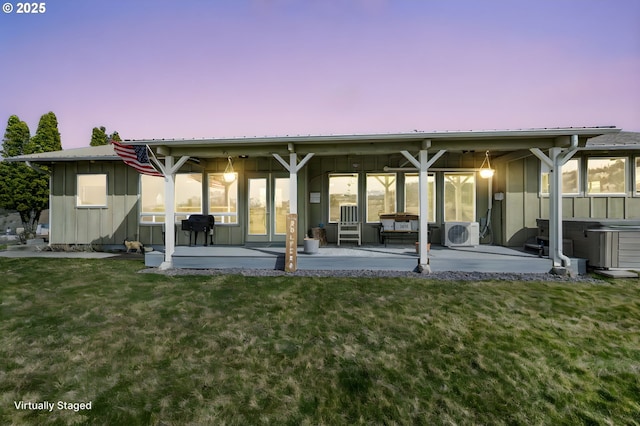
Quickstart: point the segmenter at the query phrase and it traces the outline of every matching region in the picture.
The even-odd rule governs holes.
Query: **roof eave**
[[[175,139],[154,139],[126,140],[121,143],[132,145],[169,146],[225,145],[239,143],[246,145],[256,145],[280,143],[308,144],[334,142],[367,142],[410,141],[434,139],[445,139],[458,140],[507,138],[556,137],[575,135],[586,137],[592,137],[619,132],[622,130],[611,125],[601,127],[586,127],[542,129],[504,130],[474,131],[413,132],[409,133],[376,134],[336,135],[309,135],[262,137],[230,138]]]

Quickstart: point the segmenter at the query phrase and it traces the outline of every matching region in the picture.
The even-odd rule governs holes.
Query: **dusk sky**
[[[12,13],[0,13],[0,117],[3,135],[9,115],[16,114],[28,124],[33,136],[40,116],[51,110],[57,115],[64,149],[89,146],[92,127],[105,126],[108,132],[118,131],[123,139],[224,137],[375,133],[614,125],[628,131],[640,131],[640,0],[534,0],[528,1],[392,0],[265,0],[243,1],[167,0],[90,0],[46,1],[43,14],[17,14],[17,1],[7,0],[13,7]]]

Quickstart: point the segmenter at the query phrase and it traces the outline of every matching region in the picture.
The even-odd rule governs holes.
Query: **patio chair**
[[[359,247],[361,244],[361,224],[358,219],[358,209],[357,205],[340,205],[340,218],[338,223],[337,236],[337,246],[340,246],[341,241],[357,241]]]

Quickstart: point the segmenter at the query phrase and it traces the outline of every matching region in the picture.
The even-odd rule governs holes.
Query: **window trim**
[[[429,209],[430,215],[433,215],[433,221],[431,221],[429,217],[427,223],[438,223],[438,206],[437,202],[438,198],[437,193],[437,181],[435,172],[428,172],[428,178],[431,177],[433,178],[433,189],[435,190],[429,192],[429,196],[433,198],[433,209]],[[404,192],[403,209],[404,212],[408,212],[407,207],[407,189],[406,182],[408,176],[414,177],[419,177],[419,173],[405,173],[404,176],[403,188]],[[415,214],[419,214],[419,210],[418,212]]]
[[[636,156],[634,157],[633,158],[633,192],[633,196],[637,196],[636,197],[640,196],[640,188],[638,188],[640,183],[640,156]]]
[[[108,173],[76,173],[76,196],[75,207],[80,209],[91,208],[108,208]],[[104,204],[80,204],[80,176],[104,176]]]
[[[628,181],[629,173],[628,169],[629,165],[629,156],[590,156],[585,163],[585,195],[589,197],[616,197],[625,196],[629,194],[629,183]],[[600,159],[624,159],[624,192],[591,193],[589,190],[589,162],[590,158],[595,160]]]
[[[473,211],[471,223],[478,220],[477,211],[477,192],[478,172],[457,172],[453,171],[451,172],[444,172],[443,175],[442,201],[443,207],[442,219],[443,223],[450,222],[455,222],[458,220],[447,220],[446,215],[447,212],[446,209],[447,196],[446,195],[447,175],[472,175],[474,180],[473,183],[473,199],[472,203]]]
[[[577,168],[578,181],[577,184],[577,192],[569,192],[567,193],[563,191],[562,196],[570,198],[573,197],[584,197],[583,182],[584,181],[583,164],[582,157],[575,157],[570,159],[566,162],[573,161],[578,161]],[[551,194],[548,192],[543,192],[542,186],[542,181],[543,173],[550,173],[548,172],[544,172],[545,164],[540,160],[540,165],[538,193],[539,197],[544,198],[548,198]]]
[[[393,176],[395,180],[394,183],[395,189],[394,212],[388,212],[390,213],[394,213],[397,211],[398,203],[398,174],[393,172],[386,172],[367,172],[365,175],[365,208],[364,223],[371,224],[380,223],[380,219],[373,221],[368,221],[369,199],[369,193],[368,180],[369,176],[379,176],[384,175]]]
[[[215,225],[225,227],[240,227],[240,216],[239,212],[241,207],[240,204],[240,184],[239,179],[240,177],[238,172],[235,172],[236,177],[234,182],[236,185],[236,212],[211,212],[211,202],[210,198],[209,189],[210,176],[214,175],[223,176],[225,172],[206,172],[205,177],[207,184],[206,192],[207,196],[206,202],[208,214],[217,217],[235,217],[236,219],[235,223],[226,223],[220,222],[216,220]]]
[[[163,211],[142,211],[142,183],[144,176],[151,178],[165,179],[161,177],[151,176],[140,174],[139,185],[139,194],[138,194],[140,209],[138,216],[138,223],[142,226],[154,226],[166,224],[166,201],[165,203]],[[177,211],[177,207],[175,204],[177,200],[174,195],[174,223],[180,223],[181,219],[186,219],[189,215],[196,214],[203,214],[203,208],[205,201],[201,194],[200,212],[193,212]],[[184,172],[180,173],[176,173],[176,175],[182,174],[191,175],[195,175],[200,174],[197,172]],[[152,217],[154,221],[144,221],[143,218],[147,218]],[[164,185],[162,192],[164,195]],[[174,190],[177,190],[177,184]]]
[[[360,181],[360,173],[356,172],[340,172],[336,173],[328,173],[327,184],[327,222],[330,224],[337,224],[340,220],[332,221],[331,218],[331,199],[330,182],[332,177],[348,176],[356,178],[356,204],[360,211],[360,187],[359,189]],[[362,212],[358,211],[359,215],[362,220]]]

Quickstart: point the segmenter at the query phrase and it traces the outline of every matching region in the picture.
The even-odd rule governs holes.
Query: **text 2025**
[[[38,3],[35,2],[31,3],[16,3],[16,14],[41,14],[46,12],[46,3],[42,2]]]

